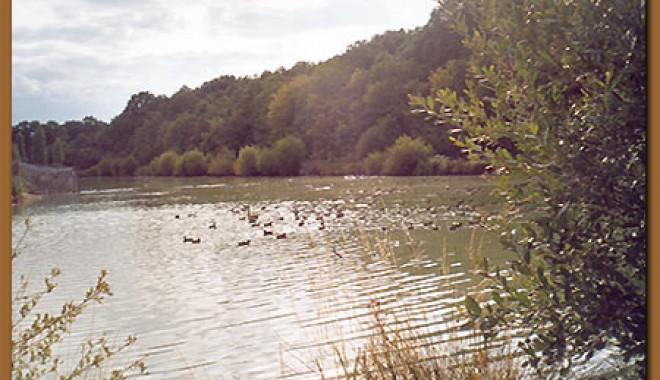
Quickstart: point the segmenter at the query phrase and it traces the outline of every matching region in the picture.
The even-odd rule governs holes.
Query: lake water
[[[51,196],[13,211],[14,245],[23,233],[27,216],[33,225],[20,246],[21,256],[13,262],[13,283],[16,288],[19,274],[27,274],[36,287],[53,266],[62,269],[58,288],[41,302],[39,310],[57,312],[66,300],[79,299],[104,268],[114,295],[81,316],[60,349],[65,359],[75,359],[81,341],[104,334],[117,343],[133,333],[139,339],[133,348],[116,359],[117,366],[143,354],[150,374],[144,378],[238,379],[319,378],[314,360],[319,360],[331,375],[334,364],[333,348],[339,345],[350,351],[362,345],[370,329],[370,308],[376,301],[388,316],[424,329],[434,341],[444,342],[461,336],[456,305],[472,283],[469,269],[483,256],[499,264],[512,256],[499,246],[497,236],[468,223],[478,212],[484,217],[496,210],[489,183],[480,177],[311,177],[303,178],[131,178],[82,180],[80,194]]]

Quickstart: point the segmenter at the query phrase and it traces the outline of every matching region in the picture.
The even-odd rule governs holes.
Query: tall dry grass
[[[355,339],[355,334],[345,333],[345,326],[336,326],[334,343],[330,345],[332,360],[328,361],[328,351],[313,358],[313,368],[321,379],[437,379],[502,380],[528,378],[529,374],[522,366],[512,335],[505,334],[493,342],[488,342],[479,329],[468,328],[466,324],[468,317],[460,300],[451,312],[451,318],[457,322],[448,327],[449,333],[440,336],[429,327],[435,322],[429,319],[423,308],[406,306],[390,300],[380,299],[375,296],[369,301],[367,313],[358,318],[360,325],[354,331],[362,331],[361,339]],[[422,247],[405,228],[397,229],[403,232],[403,244],[397,246],[391,237],[392,225],[382,231],[366,231],[358,226],[359,255],[380,260],[394,268],[400,267],[397,249],[409,250],[406,255],[414,261],[419,261],[423,253]],[[451,279],[452,272],[447,251],[447,235],[445,232],[441,249],[441,261],[437,275],[443,278],[442,283],[448,297],[461,300],[468,294],[479,294],[481,283],[467,288],[457,286]],[[468,262],[467,272],[476,273],[478,264],[483,257],[483,236],[479,236],[475,227],[471,233],[465,254]],[[329,258],[335,249],[326,249],[329,264],[335,261]],[[408,295],[402,290],[395,298],[400,299]],[[330,269],[331,276],[337,275]],[[328,336],[327,325],[324,335]],[[350,294],[343,295],[350,300]]]

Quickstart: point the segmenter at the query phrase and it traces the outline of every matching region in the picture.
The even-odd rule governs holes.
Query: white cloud
[[[31,78],[21,73],[15,73],[12,77],[12,90],[14,95],[26,97],[38,95],[42,93],[42,83],[34,78]]]
[[[350,44],[390,29],[411,28],[425,24],[435,3],[431,0],[379,0],[368,2],[355,2],[351,0],[248,0],[236,1],[208,0],[183,1],[179,0],[106,1],[82,0],[54,1],[50,0],[23,0],[12,4],[13,122],[25,119],[47,119],[64,120],[92,114],[107,121],[119,113],[132,94],[143,90],[170,95],[184,84],[194,87],[223,74],[246,75],[256,74],[283,66],[288,67],[301,60],[317,62],[342,52]],[[49,104],[46,108],[29,107],[29,104]],[[59,107],[62,99],[66,99],[66,106]]]

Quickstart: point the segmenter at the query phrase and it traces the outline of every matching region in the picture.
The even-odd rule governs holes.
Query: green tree
[[[451,90],[441,90],[432,98],[415,100],[417,106],[436,118],[437,123],[455,128],[455,141],[477,159],[487,161],[502,174],[494,179],[512,214],[504,230],[508,242],[521,254],[512,267],[514,278],[512,282],[501,276],[495,278],[501,286],[494,293],[495,306],[488,306],[497,321],[534,331],[521,345],[536,368],[559,368],[565,375],[576,361],[587,360],[604,347],[617,347],[626,363],[638,363],[639,375],[644,377],[646,341],[646,65],[645,2],[575,0],[568,2],[531,1],[526,2],[448,1],[444,6],[447,21],[463,32],[472,55],[465,96],[461,97]]]
[[[432,149],[422,140],[418,138],[414,139],[407,135],[403,135],[396,140],[395,143],[386,150],[385,155],[382,172],[389,175],[419,175],[426,174],[428,167],[428,161],[432,154]]]
[[[384,150],[395,141],[399,133],[399,129],[395,120],[389,115],[387,115],[379,120],[375,125],[367,129],[360,137],[355,147],[355,153],[358,159],[362,159],[368,156],[371,152]]]
[[[43,165],[47,164],[48,160],[45,131],[42,125],[40,125],[35,129],[35,134],[33,138],[32,149],[32,162],[36,164]]]
[[[236,162],[236,174],[240,176],[253,176],[259,174],[258,161],[260,156],[260,152],[259,148],[252,146],[246,146],[241,148]]]
[[[291,136],[287,136],[278,140],[272,147],[268,147],[261,149],[259,155],[257,163],[258,170],[260,174],[270,176],[294,176],[299,174],[302,162],[306,155],[306,148],[304,142],[299,138]]]
[[[125,108],[122,112],[114,118],[108,127],[101,130],[100,137],[98,141],[102,150],[107,153],[112,153],[116,155],[122,155],[127,153],[131,147],[131,139],[133,139],[135,133],[143,123],[145,118],[153,107],[158,103],[159,98],[148,92],[144,91],[139,93],[132,95]],[[101,123],[93,117],[86,117],[83,121],[86,126],[93,127]],[[150,148],[143,147],[145,150]]]
[[[193,145],[194,133],[197,123],[196,116],[189,112],[182,112],[174,120],[170,121],[163,126],[162,133],[159,137],[161,146],[165,149],[172,149],[180,152],[192,149]]]
[[[271,138],[281,138],[292,132],[293,132],[294,122],[300,111],[303,97],[303,90],[309,81],[309,77],[301,75],[296,77],[289,82],[281,86],[273,95],[268,107],[268,111],[267,115],[271,130]]]
[[[224,146],[223,141],[224,128],[225,120],[221,117],[213,117],[208,120],[208,131],[201,136],[202,144],[198,147],[205,151],[211,152],[219,149]]]
[[[208,166],[207,157],[200,151],[195,149],[190,151],[185,152],[181,157],[180,166],[180,174],[186,176],[201,176],[206,175],[208,170]]]
[[[165,122],[162,112],[157,110],[145,117],[145,120],[134,130],[130,140],[131,152],[131,156],[135,158],[139,165],[144,165],[146,164],[165,149],[160,150],[162,147],[159,143],[157,136],[160,136],[162,132],[161,130]]]

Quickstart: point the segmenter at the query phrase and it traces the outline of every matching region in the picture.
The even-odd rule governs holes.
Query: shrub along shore
[[[455,158],[434,154],[433,149],[421,139],[403,135],[383,151],[372,152],[361,161],[355,162],[348,160],[319,160],[309,159],[304,142],[297,137],[289,136],[277,140],[272,146],[264,147],[249,145],[241,148],[237,154],[226,148],[215,154],[206,154],[197,148],[181,153],[174,150],[169,150],[152,159],[148,164],[137,169],[134,174],[144,176],[292,176],[303,175],[346,175],[350,174],[367,175],[472,175],[485,173],[485,165],[462,158]],[[121,161],[105,157],[98,165],[88,169],[78,171],[79,176],[115,176],[124,174]]]

